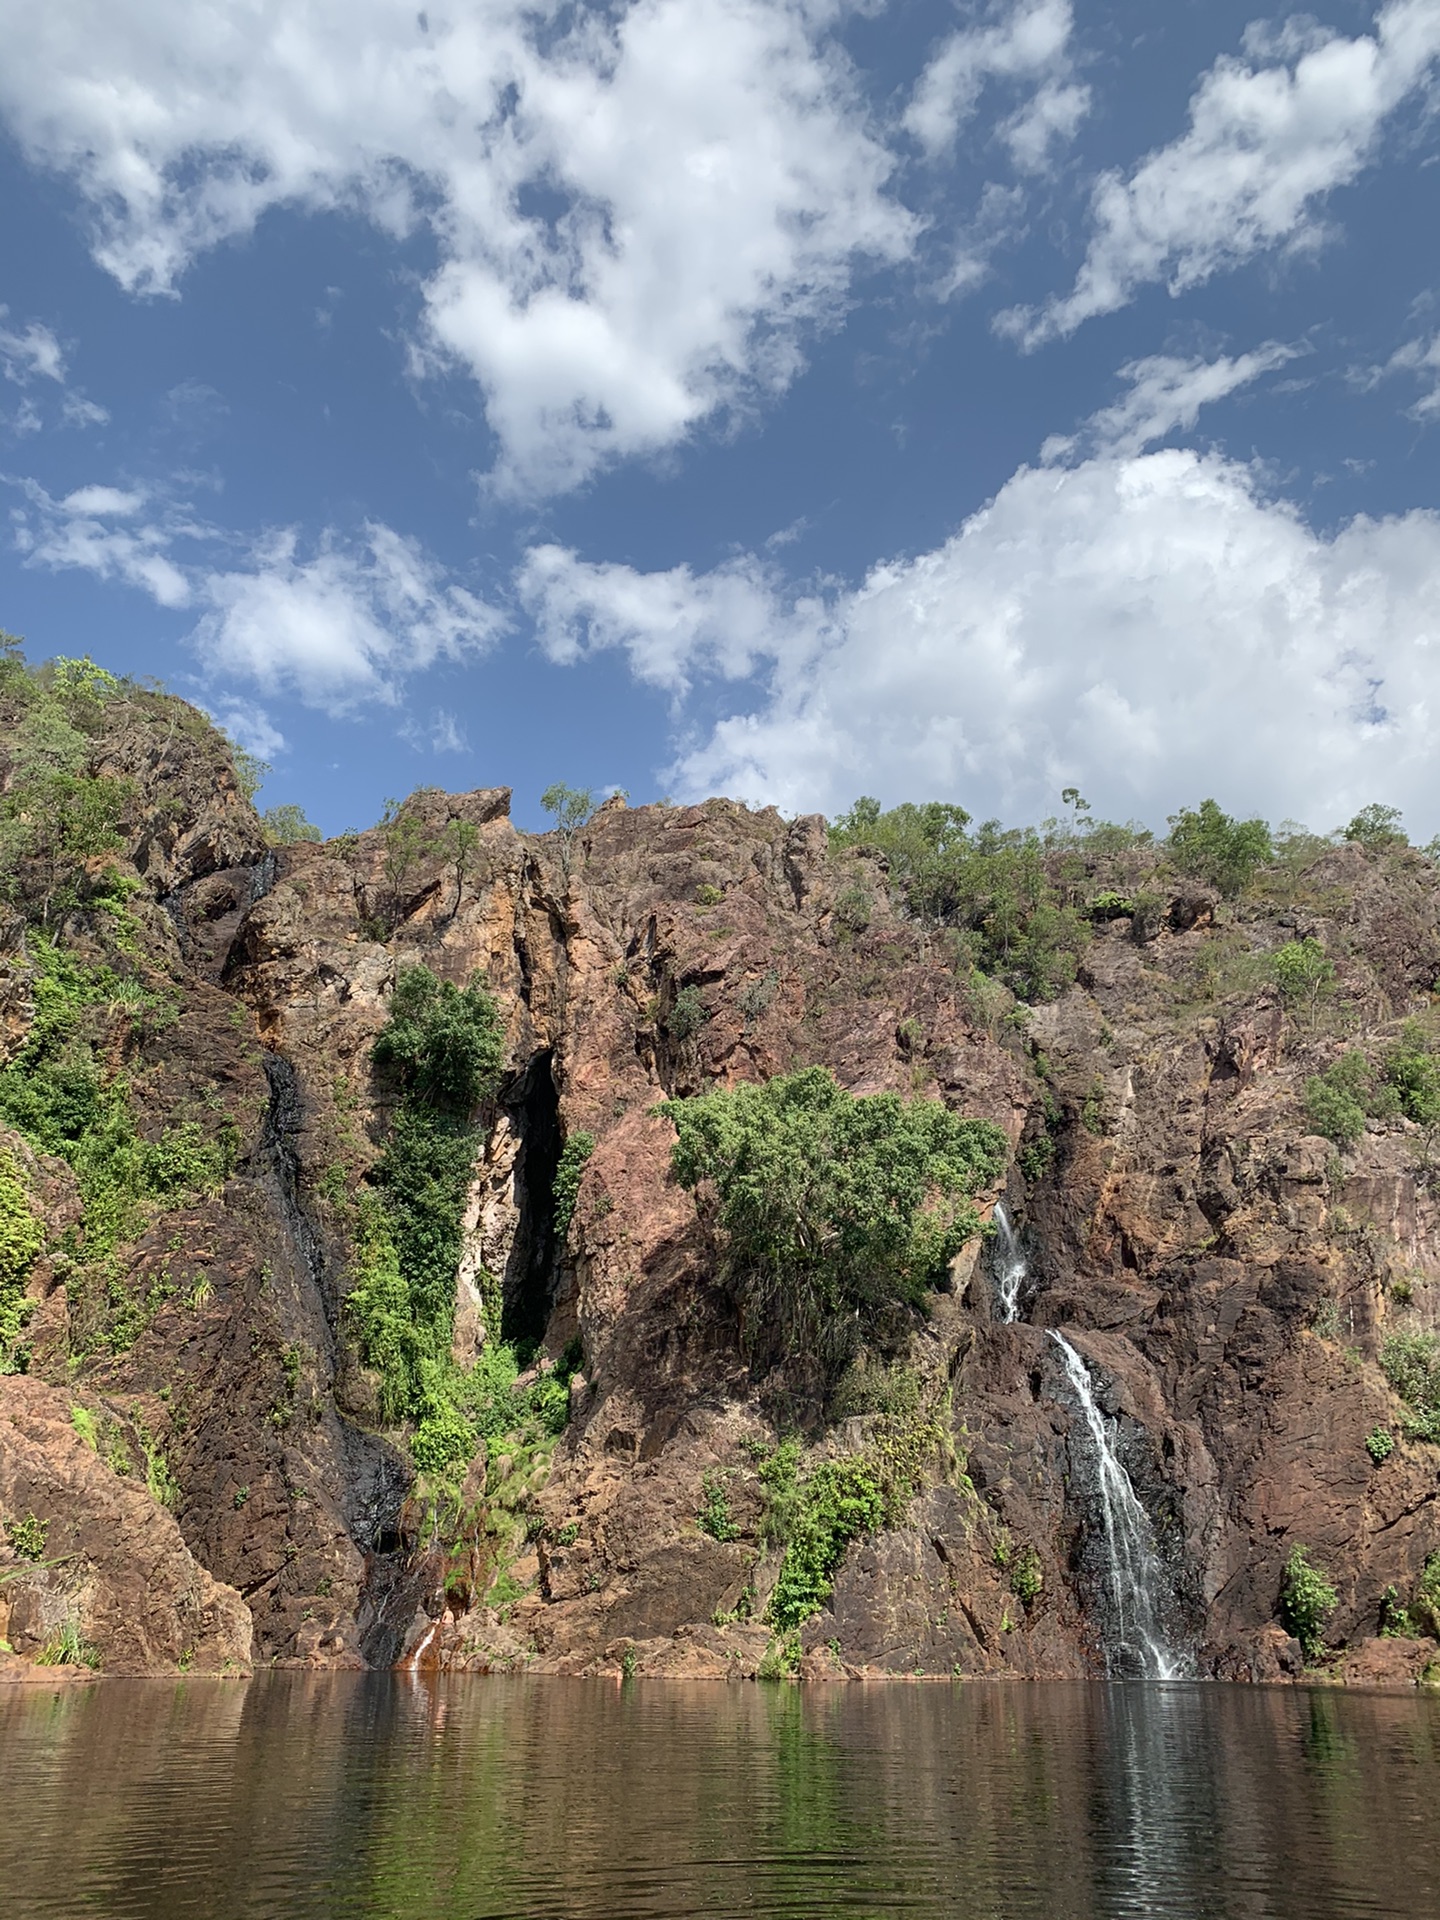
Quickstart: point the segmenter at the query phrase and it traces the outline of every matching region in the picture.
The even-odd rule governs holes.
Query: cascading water
[[[996,1233],[996,1250],[992,1262],[992,1272],[1001,1322],[1012,1323],[1018,1321],[1021,1294],[1029,1273],[1028,1262],[1003,1203],[997,1201],[992,1215]]]
[[[1170,1680],[1187,1677],[1191,1669],[1186,1658],[1173,1650],[1161,1621],[1168,1585],[1156,1549],[1152,1525],[1115,1450],[1108,1425],[1096,1401],[1090,1372],[1083,1358],[1061,1334],[1052,1330],[1050,1336],[1060,1348],[1067,1379],[1080,1405],[1096,1457],[1098,1493],[1103,1516],[1107,1573],[1113,1618],[1107,1641],[1107,1664],[1112,1674]]]

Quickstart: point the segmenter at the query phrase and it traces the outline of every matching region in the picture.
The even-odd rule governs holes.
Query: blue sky
[[[476,0],[423,10],[385,0],[56,0],[42,12],[0,0],[8,52],[0,77],[0,619],[36,656],[82,652],[195,697],[274,766],[264,800],[298,800],[328,832],[365,823],[415,785],[512,784],[526,825],[550,780],[680,798],[720,791],[794,811],[938,795],[1011,820],[1043,817],[1073,783],[1103,812],[1152,822],[1204,796],[1328,830],[1372,798],[1400,804],[1417,837],[1440,831],[1432,716],[1440,712],[1440,536],[1433,450],[1440,417],[1439,0],[1332,1],[1298,17],[1212,0],[1149,6],[1065,0],[843,6],[832,0],[648,0],[590,9]]]

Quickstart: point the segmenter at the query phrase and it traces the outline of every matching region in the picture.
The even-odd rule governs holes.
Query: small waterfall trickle
[[[1113,1618],[1106,1646],[1107,1664],[1113,1675],[1170,1680],[1187,1677],[1191,1670],[1188,1659],[1173,1649],[1162,1623],[1168,1584],[1157,1553],[1152,1525],[1116,1452],[1106,1420],[1096,1401],[1089,1368],[1077,1350],[1059,1333],[1051,1329],[1051,1337],[1061,1350],[1066,1376],[1082,1411],[1096,1458],[1097,1488],[1103,1516],[1107,1574]]]
[[[991,1266],[1001,1322],[1012,1323],[1019,1320],[1021,1294],[1029,1274],[1028,1261],[1003,1203],[997,1201],[992,1216],[996,1232],[996,1244]]]

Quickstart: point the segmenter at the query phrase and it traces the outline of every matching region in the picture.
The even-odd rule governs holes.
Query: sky
[[[351,0],[0,0],[0,621],[37,658],[83,654],[192,698],[270,766],[260,804],[299,803],[328,834],[367,824],[414,787],[514,786],[516,820],[537,827],[550,782],[680,801],[721,793],[791,813],[941,797],[1010,823],[1043,819],[1075,785],[1101,816],[1151,824],[1200,799],[1329,832],[1372,800],[1401,807],[1413,838],[1440,834],[1440,519],[1435,457],[1440,424],[1440,0],[1326,1],[1300,16],[1225,1],[615,0],[610,6]]]

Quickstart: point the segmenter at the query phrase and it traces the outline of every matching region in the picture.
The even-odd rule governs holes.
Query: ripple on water
[[[375,1676],[268,1675],[247,1683],[117,1681],[54,1696],[21,1689],[0,1696],[0,1883],[6,1920],[101,1914],[148,1920],[503,1920],[679,1920],[680,1916],[944,1915],[949,1920],[1088,1920],[1088,1916],[1324,1920],[1440,1912],[1440,1704],[1428,1698],[1192,1686],[986,1684],[816,1688]]]

